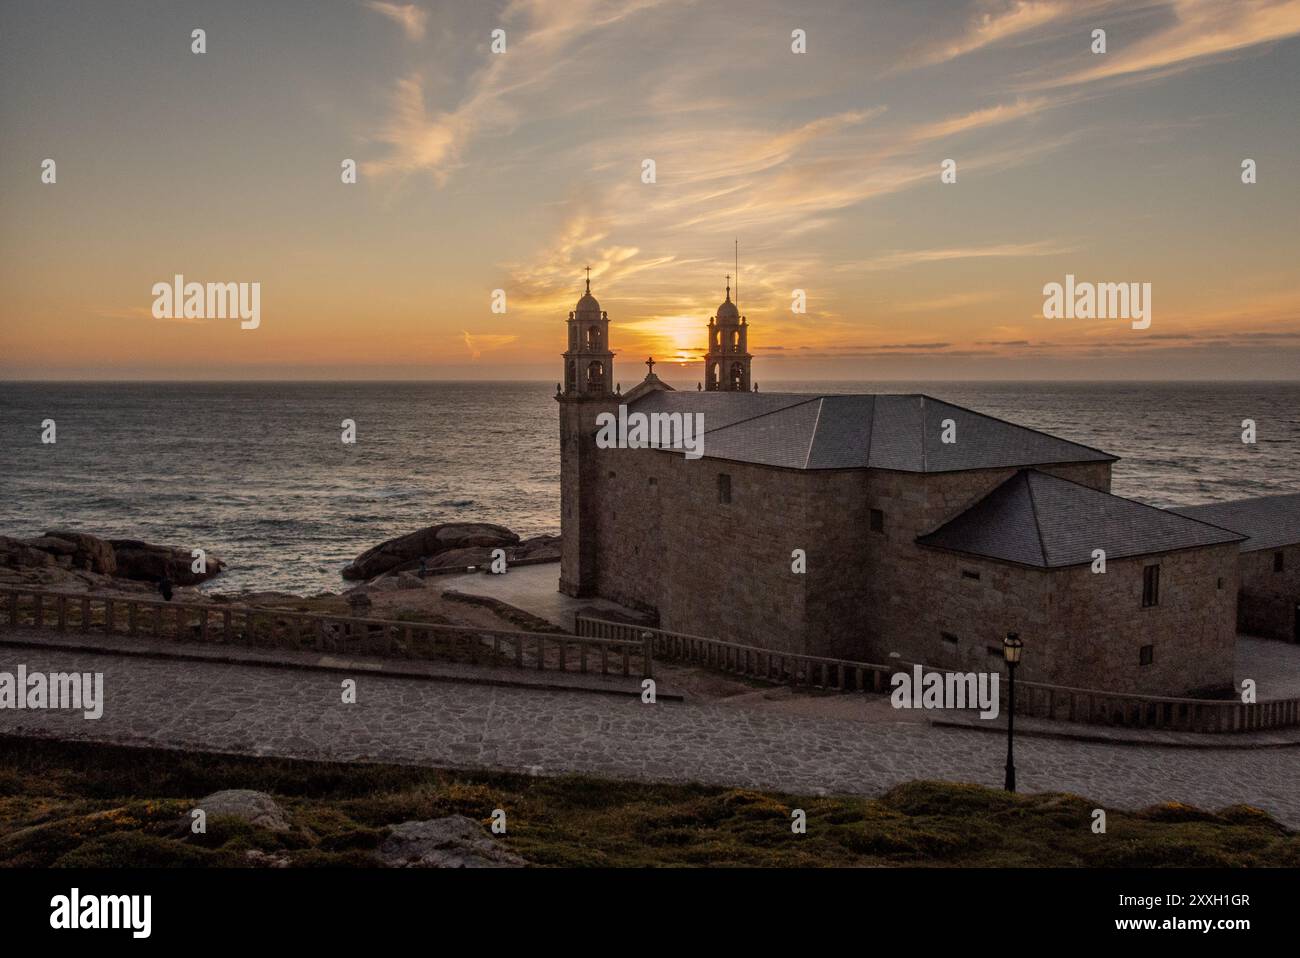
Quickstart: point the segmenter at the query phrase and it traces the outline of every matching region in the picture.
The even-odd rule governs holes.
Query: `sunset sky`
[[[791,3],[651,0],[384,3],[363,0],[109,3],[5,0],[0,26],[0,379],[560,378],[565,321],[591,265],[593,291],[611,317],[616,377],[628,388],[653,352],[666,379],[696,382],[707,319],[717,309],[739,239],[741,311],[750,318],[755,380],[1297,378],[1300,352],[1300,3],[1213,0]],[[1043,319],[1043,286],[1070,273],[1080,281],[1151,283],[1152,325],[1139,331],[1126,320]],[[179,273],[196,282],[261,282],[261,322],[154,319],[151,288]],[[356,159],[360,181],[343,185],[340,163]],[[940,183],[941,161],[956,160],[957,183]],[[1258,183],[1240,182],[1244,158],[1257,161]],[[490,312],[493,289],[507,291],[507,314]],[[41,183],[43,159],[57,161],[57,183]],[[793,289],[807,291],[807,313],[791,313]],[[206,30],[207,52],[191,53],[192,29]],[[806,30],[807,53],[791,53],[792,30]],[[492,30],[506,30],[506,53],[490,52]],[[1106,30],[1107,53],[1090,51],[1095,28]],[[655,160],[657,183],[642,183],[642,160]]]

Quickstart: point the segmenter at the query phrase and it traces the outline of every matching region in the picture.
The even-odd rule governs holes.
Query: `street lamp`
[[[1015,670],[1021,659],[1023,644],[1017,632],[1008,632],[1003,641],[1003,655],[1008,667],[1009,681],[1008,706],[1008,733],[1004,788],[1010,792],[1016,792],[1015,769],[1013,759],[1013,745],[1015,702]]]

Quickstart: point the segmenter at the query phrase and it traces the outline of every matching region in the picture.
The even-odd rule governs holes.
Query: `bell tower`
[[[586,291],[568,317],[568,350],[563,354],[565,361],[564,395],[568,397],[598,397],[613,395],[613,354],[608,347],[608,317],[591,293],[590,282],[590,267],[587,267]]]
[[[617,394],[613,380],[613,353],[609,348],[609,318],[592,294],[588,266],[585,292],[567,318],[567,350],[563,353],[564,383],[557,385],[556,399],[559,403],[561,452],[561,527],[562,531],[560,591],[575,597],[595,595],[597,586],[597,542],[601,510],[596,417],[603,412],[616,412],[622,397]]]
[[[747,350],[747,320],[739,314],[738,308],[731,300],[730,274],[728,275],[726,298],[708,324],[708,349],[705,359],[705,374],[704,389],[708,391],[725,391],[748,392],[751,388],[751,365],[752,357]]]

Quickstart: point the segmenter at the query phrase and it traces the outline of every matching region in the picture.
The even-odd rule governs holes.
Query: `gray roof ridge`
[[[918,434],[920,445],[921,473],[928,473],[928,463],[926,435],[926,408],[925,403],[927,398],[924,394],[920,394],[919,410],[920,418],[920,428]]]
[[[787,411],[805,405],[810,402],[819,401],[826,397],[818,395],[809,395],[807,399],[764,412],[758,413],[743,419],[736,420],[725,425],[705,430],[706,434],[710,432],[721,431],[771,415]],[[803,394],[784,394],[788,395],[805,395]]]
[[[1153,506],[1149,506],[1167,514],[1177,515],[1180,518],[1195,522],[1239,537],[1239,541],[1247,541],[1254,537],[1226,527],[1187,515],[1172,508],[1168,509]],[[1149,505],[1135,500],[1128,500],[1135,502],[1140,505]]]
[[[1034,433],[1056,441],[1066,443],[1086,449],[1104,456],[1113,461],[1119,461],[1121,457],[1116,456],[1103,450],[1031,427],[1017,423],[954,403],[923,394],[919,394],[923,400],[928,399],[961,411],[1019,429]]]
[[[1012,479],[1023,477],[1033,517],[1036,535],[1043,566],[1050,567],[1046,546],[1038,516],[1038,512],[1034,494],[1033,484],[1029,473],[1037,473],[1041,475],[1037,470],[1027,469],[1020,469]]]
[[[1166,509],[1108,491],[1097,489],[1084,483],[1064,477],[1042,472],[1038,469],[1027,469],[1023,471],[1034,472],[1046,478],[1075,485],[1089,491],[1113,498],[1154,511],[1166,516],[1172,516],[1224,532],[1236,537],[1238,541],[1244,541],[1251,538],[1236,531],[1197,519]]]
[[[817,414],[811,431],[803,468],[805,469],[809,468],[812,452],[816,441],[818,428],[826,397],[818,397],[818,403]]]

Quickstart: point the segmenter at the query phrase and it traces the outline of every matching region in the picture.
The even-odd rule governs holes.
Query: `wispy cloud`
[[[471,334],[467,331],[462,330],[461,335],[464,344],[472,360],[478,361],[484,352],[495,350],[514,343],[519,337],[515,335],[495,334]]]
[[[911,140],[920,142],[951,137],[977,129],[1000,125],[1033,115],[1053,105],[1053,101],[1045,97],[1026,98],[1022,97],[1012,102],[1000,104],[932,122],[921,124],[911,131]]]
[[[429,12],[413,4],[398,4],[376,0],[367,0],[365,6],[395,22],[400,26],[408,39],[418,41],[424,37]]]
[[[1079,13],[1086,5],[1080,2],[1067,3],[1062,0],[1011,0],[1011,2],[985,3],[979,11],[967,21],[961,34],[932,44],[922,51],[918,59],[921,64],[931,64],[949,61],[1005,40],[1027,34],[1055,21]]]
[[[1053,255],[1071,251],[1066,247],[1044,241],[1030,243],[1012,244],[997,244],[985,246],[939,248],[892,251],[867,260],[841,264],[840,269],[893,270],[919,264],[978,258],[1014,258]]]
[[[388,156],[367,163],[368,172],[379,175],[423,172],[444,184],[472,140],[486,131],[506,127],[516,121],[522,108],[518,100],[523,94],[544,94],[564,68],[577,61],[572,52],[594,34],[604,31],[642,12],[673,0],[569,0],[559,4],[544,0],[512,0],[500,18],[507,37],[506,53],[484,53],[486,63],[473,73],[459,102],[453,109],[428,111],[425,104],[425,80],[420,74],[410,74],[398,81],[392,100],[392,112],[375,139],[389,147]]]
[[[392,100],[392,111],[385,125],[374,139],[390,146],[391,150],[385,159],[365,163],[366,172],[379,175],[420,171],[429,171],[439,183],[444,183],[458,159],[461,148],[473,122],[465,113],[441,113],[431,116],[426,109],[422,82],[418,75],[412,75],[398,81]]]
[[[1251,47],[1300,35],[1300,0],[1171,0],[1168,7],[1173,20],[1171,24],[1132,44],[1118,45],[1108,54],[1091,57],[1096,62],[1084,69],[1044,81],[1041,86],[1063,86],[1127,76],[1146,75],[1150,78],[1166,76],[1208,62],[1241,53]]]

